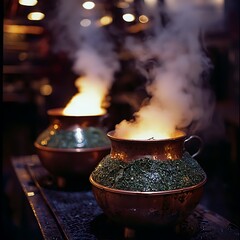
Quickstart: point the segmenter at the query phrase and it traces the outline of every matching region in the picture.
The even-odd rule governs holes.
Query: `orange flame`
[[[102,102],[104,98],[106,90],[105,90],[100,86],[97,85],[97,84],[90,81],[85,77],[81,77],[76,80],[76,85],[79,89],[81,91],[74,96],[71,99],[63,110],[63,114],[65,115],[78,116],[101,115],[105,113],[106,111],[102,106]]]
[[[149,111],[145,112],[144,113],[144,118],[140,118],[139,115],[139,111],[137,117],[134,121],[130,121],[124,120],[115,126],[115,136],[119,138],[122,138],[136,140],[159,140],[164,139],[175,138],[181,136],[182,136],[183,133],[179,131],[174,127],[173,126],[172,122],[168,118],[159,118],[159,112]],[[144,109],[144,106],[141,110],[141,114],[143,114],[143,110],[146,110],[146,106]]]
[[[174,138],[179,137],[183,135],[184,134],[177,131],[173,133],[161,132],[160,132],[149,130],[150,131],[145,131],[133,133],[127,135],[126,138],[130,139],[143,140],[158,140]]]
[[[136,140],[157,140],[173,138],[181,136],[182,134],[181,132],[177,131],[172,132],[167,130],[168,129],[164,130],[164,128],[161,129],[157,127],[154,130],[154,127],[149,127],[142,125],[138,125],[140,126],[133,126],[127,130],[125,131],[118,132],[118,131],[115,132],[115,136],[120,138]],[[117,127],[116,125],[116,129],[117,131]]]
[[[157,132],[150,129],[151,130],[146,129],[145,131],[143,127],[143,129],[135,132],[128,133],[125,137],[129,139],[144,140],[151,140],[164,139],[171,138],[171,136],[167,133],[161,132]]]

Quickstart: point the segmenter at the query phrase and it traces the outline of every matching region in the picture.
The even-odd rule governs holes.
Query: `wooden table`
[[[129,229],[111,222],[98,206],[92,193],[90,184],[86,187],[77,189],[60,187],[55,178],[44,168],[36,155],[12,158],[12,163],[18,179],[36,218],[40,229],[44,239],[55,240],[62,239],[91,240],[102,239],[106,240],[135,239],[142,239],[181,240],[202,240],[206,239],[227,240],[239,240],[239,228],[224,218],[213,212],[208,210],[199,204],[190,216],[183,222],[173,229],[141,229],[129,230]]]

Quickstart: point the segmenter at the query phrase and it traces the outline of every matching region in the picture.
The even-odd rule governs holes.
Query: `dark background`
[[[4,0],[3,49],[3,132],[2,181],[3,198],[2,209],[2,221],[1,226],[11,239],[38,239],[40,235],[36,221],[17,180],[11,164],[11,157],[35,154],[33,143],[40,132],[48,126],[47,110],[56,107],[63,107],[77,91],[74,85],[76,76],[71,70],[72,64],[66,53],[53,53],[50,48],[54,42],[51,35],[47,28],[48,15],[53,7],[53,1],[40,1],[38,7],[46,13],[45,20],[33,24],[26,20],[26,15],[29,8],[20,6],[16,0]],[[226,0],[224,7],[224,24],[208,32],[204,38],[208,54],[214,65],[210,78],[211,85],[216,97],[215,123],[205,132],[198,134],[204,139],[204,147],[202,153],[196,158],[207,174],[208,178],[202,202],[206,207],[239,226],[240,222],[239,209],[239,129],[239,1]],[[115,76],[118,80],[111,89],[112,103],[108,110],[110,115],[109,129],[113,128],[115,124],[124,119],[129,119],[139,101],[146,95],[139,84],[140,74],[134,70],[132,60],[122,56],[121,61],[123,71]],[[39,34],[33,33],[9,33],[5,27],[14,24],[42,27],[43,32]],[[54,91],[48,96],[43,90],[49,83]],[[120,19],[116,24],[121,25]],[[140,83],[144,85],[144,78]]]

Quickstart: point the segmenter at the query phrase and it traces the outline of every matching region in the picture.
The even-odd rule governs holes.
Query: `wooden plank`
[[[49,240],[60,240],[64,239],[62,234],[52,213],[46,204],[39,190],[34,183],[27,169],[27,164],[32,164],[32,162],[37,161],[36,156],[25,156],[12,159],[12,164],[19,181],[24,192],[30,205],[38,224],[44,239]]]
[[[47,170],[43,168],[37,156],[31,156],[13,160],[13,164],[21,184],[37,219],[41,230],[46,239],[53,239],[52,236],[58,237],[54,231],[58,232],[62,238],[53,238],[56,239],[68,239],[72,240],[85,239],[89,240],[106,239],[125,239],[130,236],[133,239],[155,239],[160,236],[162,240],[169,239],[176,240],[183,239],[188,240],[211,239],[224,240],[228,239],[235,240],[239,240],[239,228],[221,216],[207,209],[200,204],[187,219],[174,228],[156,229],[129,229],[114,223],[104,214],[97,204],[91,190],[72,190],[59,188],[55,178],[49,174]]]

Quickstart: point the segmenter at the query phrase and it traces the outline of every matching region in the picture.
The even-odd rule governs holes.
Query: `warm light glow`
[[[112,23],[113,20],[111,16],[106,16],[102,17],[99,21],[99,24],[102,26],[108,25]]]
[[[27,59],[28,58],[28,54],[25,52],[21,52],[20,54],[19,52],[18,59],[21,61],[23,61]]]
[[[127,13],[125,14],[121,17],[125,20],[123,21],[130,22],[131,22],[135,20],[135,16],[133,14]]]
[[[30,20],[38,21],[43,19],[45,16],[43,13],[39,12],[32,12],[28,14],[27,18]]]
[[[4,24],[4,32],[10,33],[27,34],[39,34],[43,33],[44,30],[43,27],[38,26],[34,26],[18,25],[12,25]]]
[[[159,132],[159,133],[153,130],[149,130],[142,128],[144,129],[134,132],[133,132],[126,134],[125,138],[130,139],[146,140],[150,140],[165,139],[166,139],[172,136],[170,136],[166,133]]]
[[[82,4],[83,8],[88,9],[86,10],[90,10],[94,8],[95,7],[95,3],[91,1],[87,1]]]
[[[107,111],[100,105],[102,105],[103,95],[101,89],[97,88],[96,87],[95,83],[90,81],[86,78],[85,77],[77,78],[76,85],[80,85],[82,91],[78,93],[74,96],[72,98],[66,106],[62,112],[66,115],[81,116],[96,115],[100,115],[105,113]]]
[[[213,0],[214,5],[218,7],[223,7],[224,6],[224,2],[226,1],[222,0]]]
[[[84,19],[80,21],[80,25],[83,27],[87,27],[91,25],[91,20],[89,19]]]
[[[158,129],[158,126],[155,130],[154,127],[150,127],[149,129],[145,126],[142,125],[135,128],[133,125],[131,128],[131,130],[120,133],[115,133],[115,136],[120,138],[136,140],[157,140],[173,138],[182,136],[183,135],[182,132],[178,131],[180,132],[177,131],[173,133],[162,130]]]
[[[159,0],[144,0],[145,4],[150,7],[155,7],[157,5],[158,1]]]
[[[117,2],[117,7],[120,8],[124,9],[129,7],[129,4],[125,2],[119,2],[118,4]]]
[[[36,0],[19,0],[19,4],[25,6],[34,6],[39,2]]]
[[[139,16],[139,22],[143,23],[147,23],[149,20],[149,19],[146,15],[143,15]]]
[[[30,197],[34,196],[36,194],[33,192],[27,192],[27,196]]]
[[[48,96],[52,94],[52,86],[48,84],[45,84],[41,86],[40,89],[40,93],[45,96]]]

